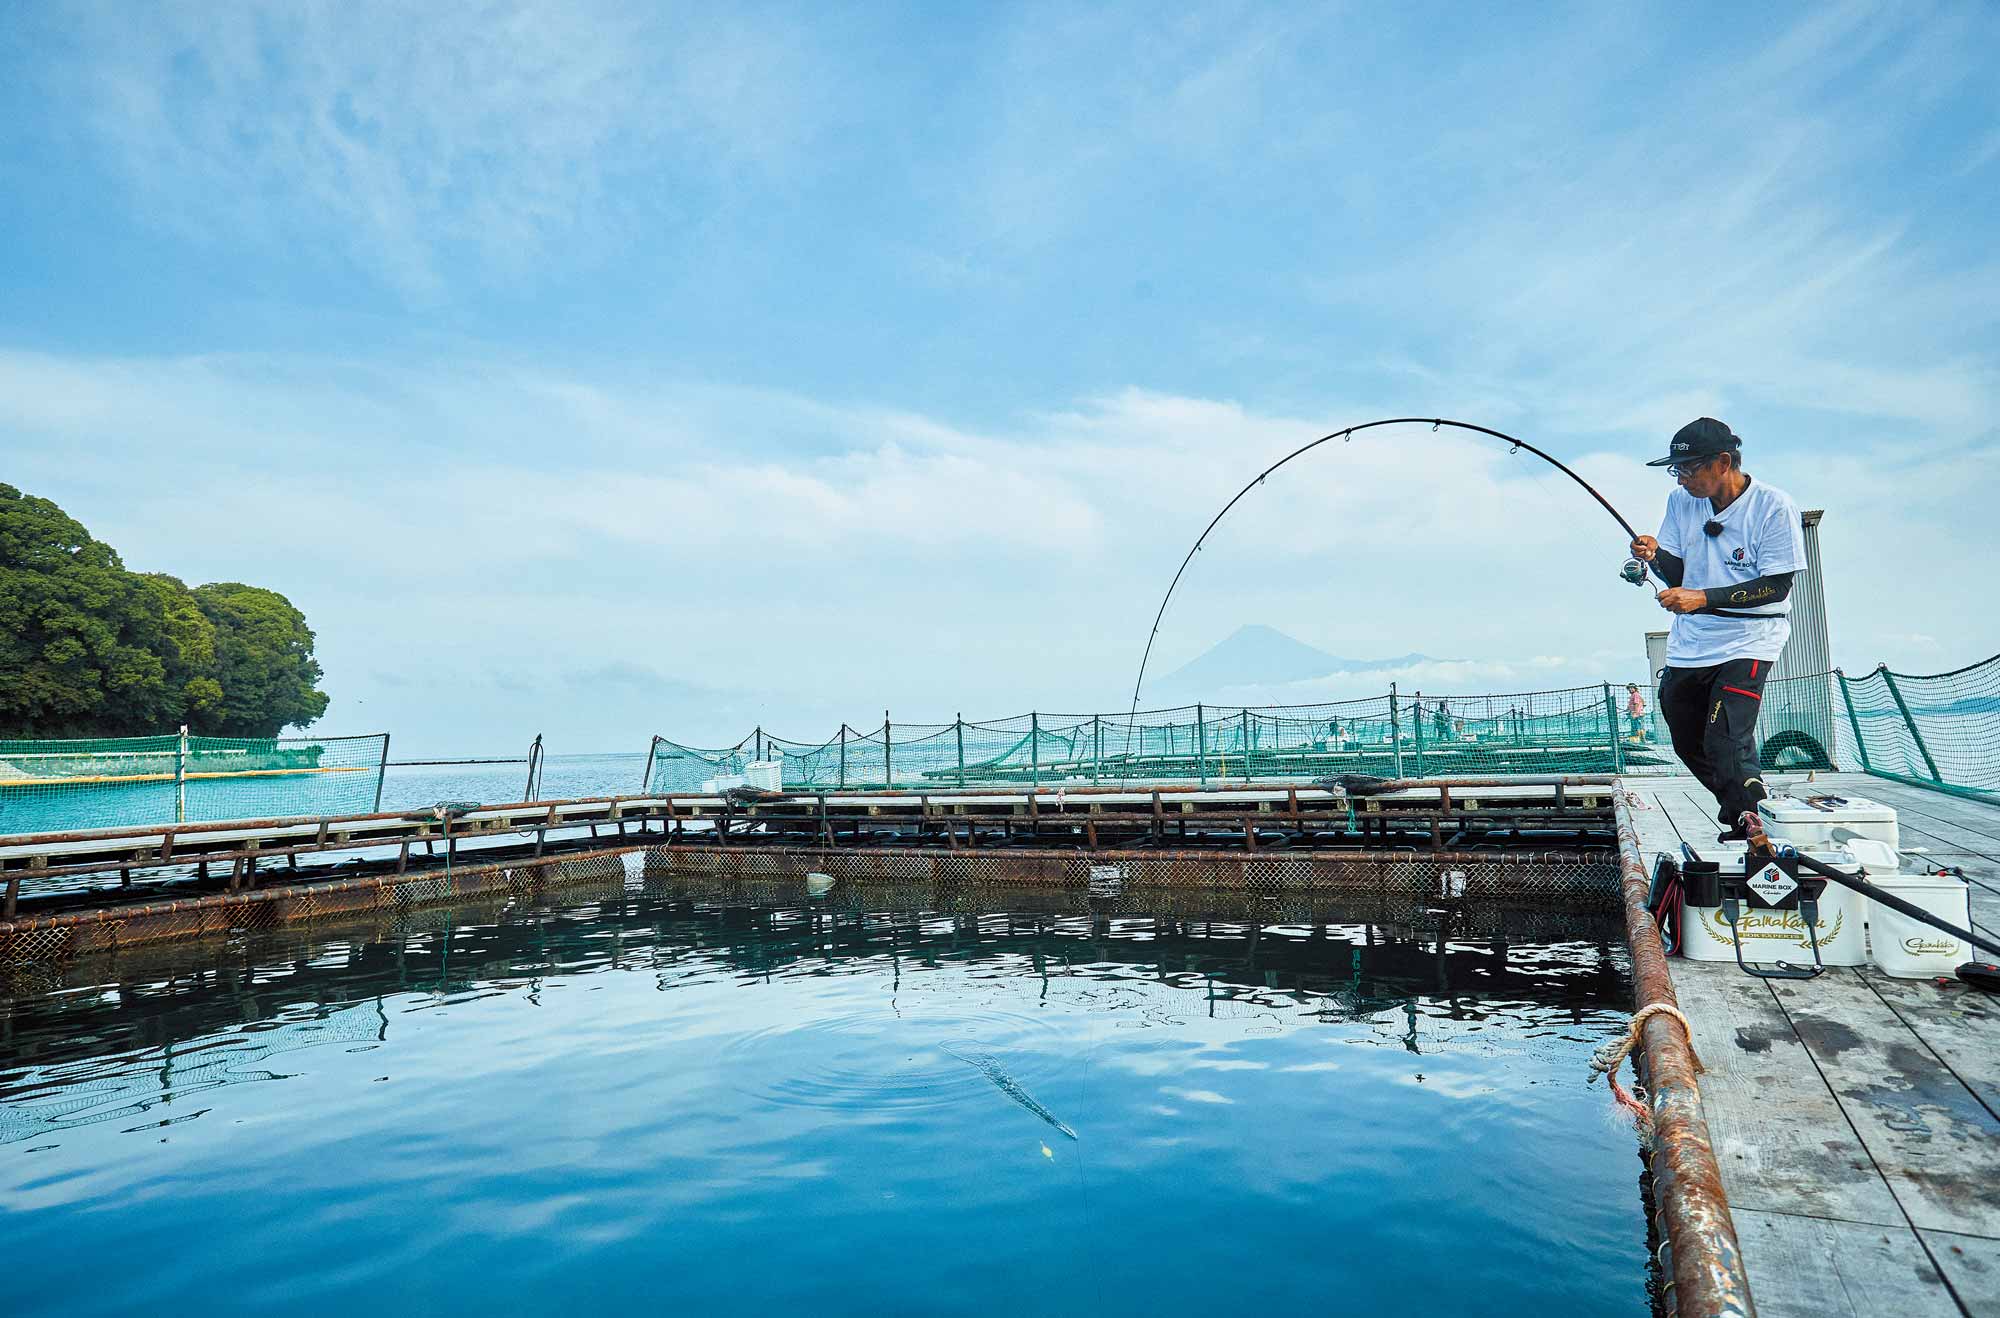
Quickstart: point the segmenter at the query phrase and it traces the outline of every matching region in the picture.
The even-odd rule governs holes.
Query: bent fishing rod
[[[1443,418],[1397,417],[1357,424],[1326,434],[1300,447],[1269,465],[1239,491],[1216,513],[1185,556],[1160,603],[1145,649],[1134,686],[1132,717],[1136,717],[1143,682],[1166,609],[1190,564],[1211,533],[1241,500],[1273,474],[1297,458],[1336,439],[1348,441],[1357,433],[1382,427],[1408,424],[1429,425],[1433,432],[1447,427],[1497,439],[1512,446],[1510,452],[1526,451],[1557,469],[1582,489],[1620,525],[1630,542],[1640,538],[1631,523],[1595,488],[1570,467],[1539,447],[1500,431],[1472,423]],[[1641,587],[1647,586],[1649,572],[1658,575],[1663,588],[1670,585],[1655,565],[1629,557],[1619,572],[1622,579]],[[1709,608],[1696,611],[1725,616],[1763,616]],[[1128,746],[1132,722],[1128,717]]]

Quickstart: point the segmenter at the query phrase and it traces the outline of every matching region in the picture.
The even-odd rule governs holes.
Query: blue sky
[[[0,478],[56,499],[140,568],[283,589],[318,629],[336,731],[391,728],[415,750],[494,751],[545,730],[559,750],[642,746],[653,732],[710,741],[760,722],[804,738],[838,724],[1120,704],[1160,589],[1192,536],[1249,471],[1317,433],[1382,414],[1450,414],[1516,432],[1571,458],[1642,525],[1656,521],[1665,481],[1638,466],[1691,416],[1720,414],[1746,436],[1751,471],[1822,507],[1836,661],[1931,671],[2000,651],[1992,587],[1973,567],[1992,557],[2000,179],[2000,12],[1987,5],[1500,7],[686,6],[468,4],[9,5],[0,15]],[[1356,658],[1420,651],[1454,663],[1409,679],[1471,692],[1636,674],[1657,609],[1613,576],[1623,551],[1609,519],[1506,450],[1416,431],[1328,452],[1260,491],[1202,557],[1160,639],[1167,667],[1253,621]]]

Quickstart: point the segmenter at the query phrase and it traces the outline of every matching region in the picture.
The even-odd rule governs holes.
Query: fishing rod
[[[1443,418],[1397,417],[1357,424],[1326,434],[1292,451],[1263,470],[1232,497],[1210,521],[1182,561],[1160,603],[1139,667],[1133,695],[1132,715],[1135,719],[1143,681],[1165,612],[1187,568],[1215,528],[1242,499],[1274,473],[1297,458],[1335,439],[1347,440],[1357,433],[1381,427],[1406,424],[1428,424],[1434,432],[1445,426],[1507,442],[1513,452],[1526,451],[1560,471],[1590,495],[1624,530],[1629,542],[1640,538],[1631,523],[1594,487],[1563,462],[1537,446],[1494,429],[1472,423]],[[1646,587],[1649,573],[1658,575],[1663,587],[1670,585],[1655,565],[1633,558],[1627,558],[1618,575],[1636,586]],[[1127,739],[1129,748],[1131,721],[1128,717]]]

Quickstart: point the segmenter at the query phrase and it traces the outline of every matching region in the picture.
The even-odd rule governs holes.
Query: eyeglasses
[[[1708,456],[1683,463],[1670,464],[1667,469],[1671,477],[1678,479],[1684,475],[1692,474],[1701,470],[1708,466],[1724,455],[1720,454],[1713,454]]]

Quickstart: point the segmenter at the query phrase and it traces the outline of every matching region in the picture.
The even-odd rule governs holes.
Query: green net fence
[[[945,789],[959,786],[1163,782],[1303,781],[1344,772],[1393,777],[1475,777],[1577,773],[1679,773],[1651,679],[1639,684],[1640,712],[1633,714],[1628,683],[1606,683],[1545,691],[1468,695],[1389,692],[1375,697],[1299,706],[1224,707],[1200,704],[1126,714],[1028,714],[1000,720],[883,724],[867,731],[845,726],[825,741],[796,742],[757,730],[733,746],[704,748],[656,737],[642,786],[657,793],[714,791],[738,784],[791,789]],[[1775,680],[1766,686],[1759,726],[1760,755],[1767,768],[1835,769],[1854,740],[1836,690],[1837,675],[1830,672]]]
[[[1347,771],[1397,777],[1628,771],[1668,765],[1665,741],[1653,723],[1626,715],[1623,686],[1600,684],[1552,691],[1462,696],[1391,692],[1376,697],[1301,706],[1219,707],[1200,704],[1126,714],[1031,713],[999,720],[884,724],[866,731],[844,726],[832,739],[805,743],[757,732],[730,747],[700,748],[658,737],[652,749],[644,786],[659,792],[716,790],[740,782],[789,788],[934,789],[979,785],[1187,781],[1223,784],[1264,779],[1304,780]]]
[[[388,736],[380,734],[354,737],[249,739],[167,736],[57,741],[0,741],[0,836],[190,822],[362,813],[373,809],[379,797]]]
[[[1838,678],[1840,696],[1852,733],[1855,766],[1876,775],[1986,800],[2000,800],[2000,655],[1950,672],[1927,675],[1896,674],[1883,666],[1859,679]]]

